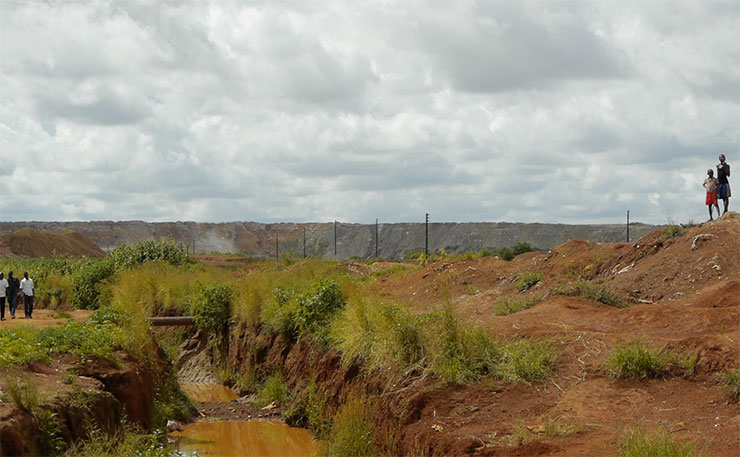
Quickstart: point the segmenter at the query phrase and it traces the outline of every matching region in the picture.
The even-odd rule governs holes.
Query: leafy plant
[[[323,453],[328,456],[349,457],[359,457],[372,456],[375,430],[371,407],[362,396],[350,394],[347,400],[339,409],[333,421],[331,433]]]
[[[256,406],[261,407],[274,402],[280,405],[285,405],[289,397],[289,390],[280,372],[275,372],[266,378],[264,382],[258,389],[256,399]]]
[[[619,457],[694,457],[705,456],[704,452],[697,450],[695,445],[692,441],[684,442],[676,441],[668,431],[661,430],[650,436],[641,429],[637,428],[630,431],[628,435],[620,441]]]
[[[77,309],[96,309],[104,304],[103,293],[103,282],[112,276],[116,272],[113,265],[110,261],[105,260],[101,261],[92,261],[87,265],[81,268],[73,275],[72,282],[72,290],[71,301],[73,306]]]
[[[162,261],[174,265],[183,265],[191,262],[187,252],[187,247],[181,243],[177,243],[171,239],[165,239],[155,240],[151,239],[117,247],[109,254],[110,261],[116,270],[120,270],[127,269],[146,262],[155,261]]]
[[[224,328],[228,323],[231,316],[231,306],[234,293],[230,286],[216,283],[201,286],[199,295],[192,305],[192,311],[195,325],[199,328],[212,332],[216,334],[221,334]]]
[[[519,280],[514,286],[519,292],[523,292],[529,289],[535,285],[541,280],[543,279],[544,275],[539,272],[531,272],[522,276]]]

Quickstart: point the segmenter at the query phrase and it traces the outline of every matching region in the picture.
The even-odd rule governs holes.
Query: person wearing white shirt
[[[4,273],[0,272],[0,321],[5,321],[5,310],[6,294],[6,290],[9,285],[7,281],[4,277]]]
[[[27,272],[24,272],[24,279],[21,280],[20,285],[23,297],[25,316],[26,319],[31,319],[33,310],[34,288],[34,284],[32,279],[30,279]]]

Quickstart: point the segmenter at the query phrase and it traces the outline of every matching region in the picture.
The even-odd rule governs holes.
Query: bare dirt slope
[[[533,455],[576,456],[615,455],[620,437],[637,425],[647,430],[669,429],[680,439],[693,439],[712,456],[740,456],[740,405],[719,384],[717,375],[740,364],[740,215],[731,212],[719,220],[686,229],[674,238],[658,229],[635,243],[600,244],[573,240],[545,252],[524,254],[509,263],[496,259],[438,261],[404,277],[381,279],[382,293],[391,299],[407,302],[421,311],[435,308],[446,299],[454,304],[464,319],[481,323],[493,336],[546,338],[556,345],[560,353],[554,378],[548,382],[528,386],[486,382],[419,393],[410,403],[403,435],[409,453],[425,449],[456,455]],[[651,380],[613,380],[603,367],[608,355],[619,341],[633,341],[637,339],[698,358],[695,375],[679,374]],[[622,309],[584,298],[554,293],[581,282],[608,289],[632,304]],[[497,303],[534,295],[544,298],[530,309],[505,316],[493,315]],[[513,285],[528,272],[541,272],[544,279],[522,294]],[[513,437],[518,427],[530,432],[528,442],[515,447],[501,437]],[[545,434],[545,425],[552,422],[571,427],[571,433]]]
[[[11,258],[25,258],[48,257],[55,255],[75,257],[85,257],[102,258],[106,254],[82,234],[71,231],[54,232],[44,231],[38,231],[31,229],[22,229],[15,232],[0,234],[0,257]]]

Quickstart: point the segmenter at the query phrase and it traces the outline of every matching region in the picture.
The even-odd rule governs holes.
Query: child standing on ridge
[[[706,196],[705,203],[708,207],[710,217],[710,221],[713,220],[712,204],[716,207],[718,216],[718,218],[720,214],[720,210],[718,205],[717,196],[717,192],[718,180],[713,175],[713,170],[709,169],[707,172],[708,178],[704,181],[703,185],[707,191]]]

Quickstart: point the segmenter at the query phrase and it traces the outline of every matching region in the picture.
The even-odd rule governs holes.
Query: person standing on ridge
[[[18,290],[20,286],[18,279],[13,276],[13,272],[9,270],[7,281],[8,281],[7,294],[11,319],[15,319],[15,314],[17,306]]]
[[[6,294],[6,290],[8,287],[8,281],[4,277],[4,273],[0,272],[0,321],[5,321],[5,312]]]
[[[30,279],[28,273],[24,271],[24,279],[20,283],[20,287],[22,291],[25,316],[26,319],[31,319],[33,311],[34,289],[34,284],[32,279]]]
[[[717,194],[717,189],[718,181],[713,174],[713,170],[709,169],[707,171],[708,178],[704,181],[703,185],[706,190],[706,196],[705,203],[708,207],[710,218],[710,222],[713,218],[712,205],[714,205],[717,209],[717,213],[719,218],[720,210],[718,205]]]
[[[716,166],[717,170],[717,177],[718,183],[717,194],[717,198],[723,200],[724,204],[723,216],[728,211],[729,199],[731,196],[731,191],[728,179],[730,175],[730,165],[725,162],[725,155],[720,153],[719,158],[720,163]]]

